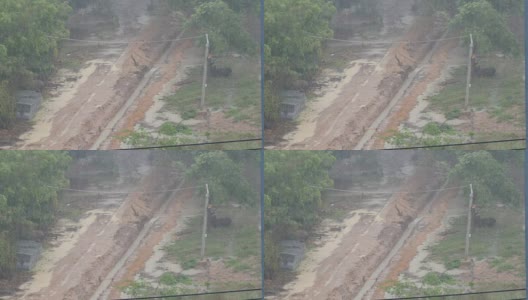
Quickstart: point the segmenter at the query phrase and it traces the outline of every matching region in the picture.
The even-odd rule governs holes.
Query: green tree
[[[257,49],[256,44],[251,37],[249,33],[245,28],[242,21],[241,15],[235,11],[225,2],[221,0],[216,0],[212,1],[207,1],[197,6],[186,24],[188,27],[197,29],[205,33],[208,33],[210,42],[211,52],[216,53],[222,53],[231,50],[236,50],[244,53],[255,54]],[[203,39],[201,43],[206,42]]]
[[[309,231],[319,222],[322,206],[321,192],[327,187],[332,186],[333,183],[328,174],[336,159],[330,152],[294,151],[266,151],[265,156],[264,170],[265,182],[264,207],[265,236],[265,245],[264,270],[266,278],[272,278],[279,269],[279,255],[278,243],[289,232],[300,228]]]
[[[1,59],[8,64],[1,69],[4,73],[0,74],[0,78],[11,78],[15,75],[21,75],[25,70],[39,74],[46,74],[52,71],[54,58],[58,55],[58,42],[60,38],[67,37],[69,33],[66,27],[66,21],[72,9],[67,2],[60,0],[2,0],[0,4],[0,49],[5,48],[1,52],[6,52],[7,59]]]
[[[69,35],[66,25],[67,19],[71,9],[67,2],[60,0],[1,0],[0,5],[0,128],[6,128],[12,125],[15,114],[15,106],[12,92],[20,83],[31,79],[36,75],[46,75],[51,73],[53,69],[53,63],[58,53],[59,39]]]
[[[280,100],[277,96],[277,92],[292,85],[297,79],[308,79],[317,73],[320,59],[323,51],[324,39],[332,37],[333,33],[330,27],[330,21],[336,10],[332,2],[325,0],[266,0],[264,13],[265,43],[264,47],[265,75],[265,119],[267,124],[271,124],[279,119]]]
[[[208,184],[212,203],[224,203],[233,200],[240,203],[252,205],[256,205],[260,201],[255,201],[258,197],[243,174],[243,169],[240,163],[238,163],[231,159],[227,153],[223,151],[211,151],[201,153],[195,156],[194,163],[188,171],[187,176],[196,180],[197,185],[204,185],[200,190],[203,194],[205,190],[205,184]]]
[[[267,229],[273,229],[277,227],[294,229],[301,228],[309,230],[319,221],[322,205],[321,191],[334,184],[327,173],[335,162],[335,158],[328,152],[294,151],[267,151],[265,155],[264,175],[265,179],[265,225]]]
[[[330,27],[331,18],[335,12],[335,8],[331,2],[324,0],[265,0],[265,19],[264,23],[265,31],[265,71],[268,78],[276,84],[289,82],[300,77],[305,77],[313,75],[317,72],[319,60],[322,54],[324,39],[332,37],[333,33]]]
[[[477,52],[484,53],[495,50],[499,50],[507,54],[518,55],[520,52],[520,46],[514,35],[509,28],[503,15],[498,11],[494,7],[491,3],[485,0],[479,0],[477,1],[470,1],[460,6],[457,13],[450,22],[450,27],[464,32],[467,36],[471,33],[477,46]]]
[[[14,246],[17,239],[24,238],[31,238],[36,230],[46,232],[54,223],[59,206],[59,191],[68,185],[65,173],[72,159],[65,152],[43,151],[1,151],[0,156],[0,277],[9,276],[14,270],[15,263]]]
[[[475,152],[460,152],[458,155],[458,161],[454,166],[449,173],[449,180],[454,184],[462,186],[472,184],[477,196],[477,204],[484,205],[488,205],[496,202],[500,202],[515,206],[519,206],[522,199],[520,192],[506,172],[504,164],[495,159],[491,153],[487,151],[477,151]]]
[[[27,234],[34,230],[47,230],[53,224],[58,205],[58,191],[69,184],[65,176],[65,172],[71,160],[67,154],[61,152],[41,151],[2,151],[0,155],[0,196],[5,197],[7,204],[7,209],[2,211],[3,217],[13,221],[0,229],[13,230],[19,236]]]

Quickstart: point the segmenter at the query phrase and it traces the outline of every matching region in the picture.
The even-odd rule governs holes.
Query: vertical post
[[[474,46],[473,41],[472,34],[470,34],[470,41],[469,56],[468,61],[467,80],[466,90],[465,101],[465,109],[467,110],[469,106],[469,94],[471,83],[472,64],[473,48]]]
[[[204,109],[205,101],[205,92],[207,84],[207,73],[208,65],[209,47],[209,43],[208,34],[206,34],[206,45],[205,56],[204,67],[203,78],[202,93],[200,105],[201,109]]]
[[[470,197],[469,202],[468,219],[466,236],[465,247],[465,258],[467,261],[469,254],[469,245],[471,234],[472,211],[473,201],[473,193],[472,184],[470,184]]]
[[[207,221],[208,213],[209,199],[209,195],[208,184],[206,184],[206,194],[205,201],[204,214],[203,229],[202,238],[201,253],[201,257],[202,261],[205,255],[205,245],[207,234]]]

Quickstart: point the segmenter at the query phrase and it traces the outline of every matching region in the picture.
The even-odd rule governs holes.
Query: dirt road
[[[135,190],[117,201],[118,205],[106,206],[87,212],[80,221],[75,231],[66,230],[73,222],[59,223],[57,231],[64,235],[55,245],[47,249],[37,265],[34,277],[21,287],[21,292],[16,294],[15,299],[89,299],[93,297],[100,299],[99,295],[104,292],[125,260],[139,245],[142,240],[150,231],[150,226],[155,223],[157,212],[163,207],[163,203],[178,203],[170,198],[173,194],[162,193],[144,194],[143,191],[160,191],[176,188],[181,182],[175,180],[171,170],[153,168],[147,175],[143,176],[140,182],[135,184]]]
[[[329,149],[367,149],[384,147],[372,141],[381,137],[381,133],[395,128],[408,117],[410,111],[416,104],[416,98],[430,82],[440,75],[438,70],[446,58],[445,44],[452,48],[454,43],[441,41],[436,43],[426,41],[438,39],[443,35],[442,25],[435,22],[434,18],[412,17],[411,1],[384,1],[385,25],[374,41],[366,41],[354,50],[365,54],[359,54],[360,59],[354,59],[344,71],[344,77],[336,84],[331,83],[331,78],[341,74],[326,70],[321,80],[326,86],[317,95],[300,117],[299,124],[295,130],[284,137],[284,141],[278,144],[275,148],[286,149],[312,149],[316,150]],[[396,32],[388,32],[391,25]]]
[[[159,210],[148,221],[143,227],[137,237],[119,261],[105,277],[90,299],[94,300],[103,299],[113,299],[122,297],[118,292],[120,287],[125,280],[133,280],[135,273],[141,260],[150,258],[153,254],[154,250],[154,246],[160,242],[165,234],[170,233],[177,225],[182,226],[185,219],[181,209],[183,205],[187,205],[192,204],[192,190],[184,191],[173,191],[165,201]],[[178,185],[177,189],[182,187],[183,181]],[[128,276],[119,276],[120,273]],[[146,263],[146,260],[141,263]]]
[[[376,206],[368,203],[365,208],[352,211],[343,223],[345,227],[342,231],[336,234],[328,234],[328,239],[322,241],[313,251],[308,254],[299,268],[299,274],[295,280],[284,287],[286,291],[280,295],[278,299],[351,299],[356,296],[360,296],[368,290],[369,283],[373,283],[380,272],[376,270],[380,264],[390,256],[392,251],[405,234],[406,230],[418,222],[411,223],[418,217],[426,204],[431,201],[431,197],[428,193],[414,196],[399,193],[391,196],[387,195],[384,201],[375,200]],[[439,186],[433,178],[431,169],[421,167],[401,185],[401,191],[411,192]]]
[[[113,1],[113,8],[120,21],[120,26],[110,31],[114,41],[133,41],[124,47],[119,44],[99,43],[95,49],[87,50],[94,59],[88,60],[78,73],[65,70],[60,71],[52,84],[57,86],[56,91],[48,91],[47,99],[35,119],[33,128],[20,137],[20,141],[12,149],[97,149],[118,148],[119,144],[113,141],[122,129],[130,129],[137,122],[145,117],[145,112],[152,104],[152,97],[161,91],[161,87],[178,69],[182,50],[189,46],[189,41],[154,43],[145,43],[141,41],[162,41],[176,38],[181,32],[182,18],[166,14],[150,17],[149,13],[148,2],[139,0],[130,1]],[[86,42],[69,41],[65,43],[71,47],[86,47]]]

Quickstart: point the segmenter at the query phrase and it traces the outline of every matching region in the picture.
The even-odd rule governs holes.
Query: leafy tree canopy
[[[331,2],[324,0],[265,0],[265,59],[266,63],[265,68],[266,75],[277,83],[290,81],[296,78],[312,75],[317,71],[318,61],[322,53],[324,38],[329,38],[334,35],[330,27],[330,21],[336,9]]]
[[[0,151],[0,158],[0,277],[9,276],[15,269],[15,263],[14,246],[17,239],[31,237],[34,230],[47,231],[54,222],[59,203],[59,191],[68,185],[65,173],[72,159],[64,152],[44,151]]]
[[[53,67],[53,60],[58,52],[58,38],[67,37],[69,33],[66,27],[66,21],[72,9],[67,2],[60,0],[1,0],[0,5],[0,60],[2,66],[0,70],[0,78],[11,79],[15,75],[19,75],[26,71],[40,74],[50,72]]]
[[[265,165],[264,169],[265,183],[265,226],[270,229],[285,225],[291,228],[298,228],[309,229],[318,222],[322,203],[321,194],[323,189],[333,185],[328,173],[336,159],[329,152],[295,151],[267,151],[265,155]]]
[[[261,201],[254,201],[259,197],[252,188],[244,176],[242,166],[238,163],[231,159],[227,153],[222,151],[212,151],[201,153],[194,158],[194,163],[190,168],[187,175],[191,178],[195,179],[198,185],[203,185],[208,184],[211,197],[210,199],[212,203],[224,203],[230,201],[234,201],[245,204],[255,205]],[[201,191],[203,193],[205,190],[205,186]]]
[[[237,0],[171,0],[169,3],[173,9],[177,9],[185,11],[190,14],[190,18],[186,24],[187,27],[196,29],[209,35],[211,52],[218,54],[231,50],[235,50],[248,54],[255,54],[257,50],[256,42],[252,39],[249,33],[245,28],[242,17],[242,12],[255,12],[253,17],[258,18],[258,1],[253,1],[247,0],[243,1]],[[205,45],[205,38],[199,42]]]
[[[449,180],[458,185],[467,185],[472,184],[477,196],[477,204],[486,205],[497,202],[505,203],[514,206],[518,206],[521,202],[522,198],[520,192],[506,172],[505,165],[499,161],[488,151],[477,151],[475,152],[460,152],[458,155],[458,161],[451,170],[449,174]]]
[[[460,6],[457,13],[450,22],[450,27],[461,30],[467,35],[472,34],[477,47],[477,52],[484,53],[495,50],[499,50],[507,54],[520,55],[520,46],[514,35],[509,28],[503,15],[489,2],[485,0],[479,0],[477,1],[470,1]],[[500,4],[501,9],[505,9]]]

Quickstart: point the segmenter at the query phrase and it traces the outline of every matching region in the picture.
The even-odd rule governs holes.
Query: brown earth
[[[332,104],[319,115],[313,136],[306,139],[301,143],[291,145],[290,149],[311,149],[315,150],[324,149],[352,149],[370,126],[392,99],[398,91],[408,75],[426,55],[430,50],[430,43],[417,43],[413,44],[397,42],[388,50],[383,59],[375,64],[357,62],[353,64],[360,64],[360,69],[344,87]],[[400,41],[422,41],[438,37],[442,33],[434,30],[434,19],[421,17],[417,19]]]
[[[313,286],[306,287],[302,292],[292,295],[286,299],[351,299],[359,291],[366,281],[395,245],[409,224],[423,208],[429,200],[427,196],[422,193],[413,195],[405,193],[398,193],[393,195],[389,201],[377,215],[361,215],[360,219],[342,239],[340,245],[317,266],[314,272],[315,279]],[[402,186],[400,191],[411,193],[431,189],[427,186],[437,186],[438,182],[430,180],[437,177],[433,175],[431,168],[420,167],[414,175],[410,176]]]
[[[381,132],[377,135],[373,138],[371,149],[381,149],[385,148],[384,144],[385,140],[392,132],[397,131],[400,125],[407,120],[412,109],[416,106],[418,97],[426,91],[430,83],[438,79],[441,75],[450,51],[457,46],[458,42],[457,40],[449,40],[441,43],[431,58],[431,62],[427,66],[424,77],[414,84],[411,89],[407,90],[405,96],[395,108],[393,113],[383,123],[378,130]]]
[[[178,45],[177,45],[169,55],[167,61],[161,66],[159,71],[162,75],[150,82],[146,88],[142,93],[141,96],[125,117],[115,129],[115,132],[121,132],[132,131],[135,125],[142,121],[144,118],[146,113],[154,102],[154,97],[160,93],[165,85],[173,78],[181,67],[181,63],[184,51],[192,46],[192,40],[187,40]],[[119,148],[120,144],[119,138],[117,136],[112,139],[109,149],[114,149]]]
[[[195,127],[201,131],[210,131],[210,130],[222,132],[228,132],[249,133],[260,134],[260,129],[246,122],[236,122],[231,118],[230,118],[222,111],[216,111],[211,113],[208,127],[206,122],[200,124]]]
[[[384,289],[383,282],[387,282],[396,281],[400,275],[408,269],[410,263],[416,255],[418,251],[418,247],[424,243],[430,233],[434,231],[442,225],[442,221],[447,210],[448,202],[456,193],[454,190],[449,190],[442,192],[442,196],[436,199],[426,216],[422,219],[422,223],[428,224],[424,228],[412,235],[407,241],[404,247],[401,248],[398,255],[385,272],[385,275],[378,282],[382,284],[377,285],[372,297],[375,299],[382,299],[384,296]]]
[[[110,299],[116,299],[120,297],[120,287],[124,286],[128,281],[132,281],[136,275],[142,272],[145,267],[145,264],[154,252],[154,247],[161,242],[165,234],[175,227],[181,218],[181,207],[184,202],[192,198],[193,191],[190,189],[178,193],[177,199],[169,199],[170,203],[163,215],[161,222],[164,222],[162,226],[151,231],[147,237],[136,251],[132,259],[125,266],[113,283],[110,294]]]
[[[498,132],[503,133],[509,133],[517,135],[515,136],[525,137],[525,130],[523,126],[519,126],[511,123],[512,122],[499,122],[495,117],[491,116],[488,112],[484,111],[474,112],[473,122],[474,122],[473,126],[469,123],[459,127],[461,130],[468,133],[471,132],[475,132],[475,128],[478,128],[478,133],[494,133]],[[517,108],[510,110],[513,115],[523,114],[525,113]]]
[[[128,195],[121,206],[113,213],[97,214],[95,220],[81,236],[78,241],[68,253],[53,266],[50,283],[39,291],[23,299],[62,299],[69,300],[89,298],[104,278],[121,258],[131,244],[136,238],[145,222],[160,206],[164,198],[158,194],[140,194],[144,191],[171,189],[172,183],[170,174],[166,171],[154,171],[141,180],[136,191]]]
[[[142,29],[133,42],[129,43],[118,59],[111,64],[105,63],[95,63],[96,69],[77,89],[73,98],[68,100],[67,104],[54,115],[51,124],[49,135],[37,141],[23,142],[20,147],[26,149],[89,149],[109,122],[129,98],[145,73],[163,52],[164,43],[145,43],[141,41],[163,40],[172,37],[179,31],[180,27],[173,25],[171,16],[158,16]]]

